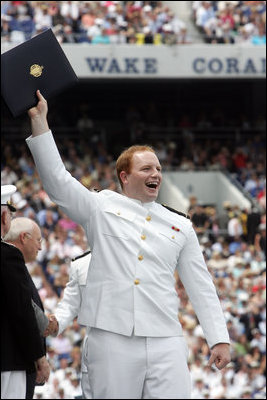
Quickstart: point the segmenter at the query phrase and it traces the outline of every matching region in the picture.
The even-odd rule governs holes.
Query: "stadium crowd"
[[[198,167],[209,169],[223,168],[235,177],[256,202],[250,210],[242,209],[237,205],[224,201],[223,212],[219,213],[215,205],[205,205],[195,196],[191,196],[188,212],[196,230],[208,268],[214,280],[225,315],[232,343],[232,362],[221,372],[207,367],[208,349],[203,333],[179,278],[176,275],[176,287],[180,302],[178,315],[183,326],[190,350],[189,363],[193,386],[192,399],[247,398],[265,398],[266,346],[266,210],[264,136],[255,136],[243,141],[237,146],[208,140],[201,143],[194,136],[186,134],[183,138],[184,145],[181,149],[178,142],[157,141],[153,143],[164,169],[190,170]],[[71,220],[52,203],[42,187],[31,157],[23,140],[10,141],[4,136],[2,145],[1,184],[15,184],[19,191],[12,197],[17,209],[16,216],[25,216],[33,219],[41,226],[43,238],[42,247],[36,262],[27,265],[42,299],[47,313],[53,313],[64,292],[69,277],[68,273],[71,259],[84,253],[91,246],[87,242],[82,228]],[[81,394],[81,344],[85,331],[75,320],[72,325],[56,338],[48,337],[48,358],[53,368],[47,385],[36,387],[35,398],[79,398]],[[107,149],[100,139],[90,141],[83,138],[78,141],[66,137],[58,142],[59,149],[68,170],[85,186],[90,190],[98,190],[109,189],[119,191],[119,185],[115,173],[113,151],[111,147]],[[181,125],[186,126],[185,117]]]
[[[52,28],[60,43],[68,43],[115,44],[128,43],[141,45],[146,44],[163,44],[186,43],[186,24],[175,15],[163,2],[157,1],[1,1],[1,39],[15,44],[21,43],[46,30]]]
[[[185,44],[194,42],[189,38],[187,22],[165,5],[163,1],[1,1],[1,43],[7,42],[17,45],[46,30],[52,28],[60,43],[122,44],[127,43],[140,45],[147,44]],[[261,45],[266,43],[266,1],[194,1],[192,5],[192,15],[195,23],[206,43],[233,43]]]
[[[262,45],[266,44],[266,1],[193,1],[193,19],[200,32],[204,37],[206,43],[219,43],[221,44],[228,43],[232,44],[237,43],[244,45],[249,44],[258,45]]]

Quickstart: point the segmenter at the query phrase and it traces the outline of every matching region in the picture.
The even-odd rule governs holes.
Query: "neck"
[[[1,225],[1,238],[4,239],[4,237],[7,233],[6,229]]]
[[[15,241],[13,241],[7,240],[8,243],[14,246],[20,250],[22,254],[26,264],[26,262],[27,262],[25,258],[25,257],[22,247]]]
[[[138,201],[143,204],[150,203],[154,202],[155,201],[154,199],[150,199],[146,201],[143,200],[139,198],[132,196],[129,195],[123,191],[121,194],[126,197],[130,199],[130,200],[134,200]]]

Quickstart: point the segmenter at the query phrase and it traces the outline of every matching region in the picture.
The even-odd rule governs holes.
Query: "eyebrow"
[[[152,167],[155,165],[153,164],[144,164],[146,165],[141,165],[140,168]],[[162,168],[160,164],[159,164],[155,166],[157,167],[155,168],[160,168],[161,169]]]

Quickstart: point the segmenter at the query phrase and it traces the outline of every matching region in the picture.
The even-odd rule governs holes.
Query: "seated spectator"
[[[228,265],[227,261],[219,251],[214,251],[211,256],[211,258],[207,263],[208,268],[213,271],[215,272],[217,270],[226,270],[228,266]]]
[[[99,35],[96,35],[92,38],[91,43],[94,44],[110,44],[110,38],[108,34],[106,29],[102,28]]]
[[[63,334],[61,334],[54,338],[51,338],[51,344],[50,342],[51,347],[53,347],[56,353],[59,357],[59,361],[63,359],[67,361],[69,360],[70,362],[71,358],[70,356],[72,348],[70,340],[66,337],[63,336]],[[68,364],[64,361],[64,365],[67,367]]]
[[[228,235],[232,238],[240,237],[243,233],[243,231],[241,223],[239,219],[239,214],[237,213],[233,213],[230,217],[227,228],[228,232]]]
[[[53,210],[53,208],[46,208],[48,209],[43,209],[38,212],[37,217],[38,220],[40,225],[41,226],[51,232],[55,230],[54,229],[57,223],[58,219],[58,213]]]
[[[6,165],[1,171],[1,184],[4,185],[9,185],[14,184],[18,181],[18,177],[16,173],[8,166]]]
[[[259,232],[260,233],[256,233],[255,238],[254,244],[255,248],[258,252],[262,252],[266,257],[266,223],[261,223],[258,228]]]
[[[260,23],[259,25],[258,23],[258,33],[253,34],[251,38],[251,43],[254,45],[266,45],[266,28],[264,23]]]
[[[196,13],[196,25],[203,31],[205,25],[207,21],[215,16],[215,13],[211,3],[213,3],[210,1],[200,1],[201,5],[197,8]]]
[[[2,44],[6,42],[8,42],[7,43],[11,41],[11,32],[12,30],[9,24],[9,21],[11,17],[7,16],[3,16],[2,18],[1,16],[1,42]]]
[[[77,227],[77,223],[71,220],[68,215],[67,215],[61,211],[59,212],[60,216],[58,222],[58,226],[64,230],[65,231],[75,231],[76,227]]]
[[[197,204],[192,214],[191,220],[195,229],[198,235],[204,233],[209,226],[209,219],[204,211],[204,207],[200,204]]]

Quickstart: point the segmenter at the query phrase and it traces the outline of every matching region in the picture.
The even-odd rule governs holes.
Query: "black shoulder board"
[[[84,253],[83,254],[76,257],[71,260],[72,261],[76,261],[76,260],[81,258],[91,253],[91,251],[88,251]]]
[[[176,210],[164,204],[161,205],[166,208],[170,211],[178,214],[188,219],[190,219],[190,216],[186,214]]]

